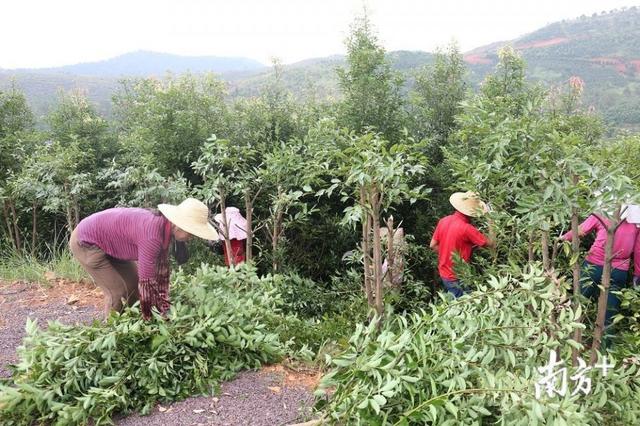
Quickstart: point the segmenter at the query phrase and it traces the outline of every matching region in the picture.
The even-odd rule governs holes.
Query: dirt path
[[[165,406],[157,405],[148,416],[132,415],[115,419],[116,425],[127,426],[162,425],[170,426],[207,425],[283,425],[307,420],[313,400],[313,389],[319,379],[319,374],[311,372],[297,372],[279,365],[266,367],[259,371],[242,372],[235,380],[222,384],[220,394],[216,396],[197,396]],[[9,377],[8,364],[16,361],[16,348],[20,345],[25,334],[26,318],[37,319],[41,326],[53,319],[68,324],[88,322],[102,317],[102,293],[91,284],[52,279],[50,287],[20,282],[12,283],[0,282],[0,377]]]

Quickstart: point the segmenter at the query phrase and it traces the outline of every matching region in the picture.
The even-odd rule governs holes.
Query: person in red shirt
[[[462,296],[464,292],[464,287],[453,270],[453,253],[458,253],[465,262],[469,263],[474,247],[495,246],[494,238],[483,235],[471,222],[471,218],[482,215],[488,210],[486,204],[480,200],[475,192],[457,192],[452,194],[449,200],[456,212],[439,220],[430,243],[430,248],[438,253],[438,271],[444,287],[456,298]]]

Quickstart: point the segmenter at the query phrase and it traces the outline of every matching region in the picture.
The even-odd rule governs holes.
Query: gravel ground
[[[220,395],[194,397],[165,406],[158,405],[148,416],[131,415],[114,419],[117,425],[124,426],[165,425],[169,426],[210,425],[283,425],[309,420],[310,407],[313,403],[313,388],[319,378],[318,374],[293,372],[280,366],[271,366],[259,371],[242,372],[235,380],[222,384]],[[9,377],[7,365],[16,361],[16,348],[20,345],[25,334],[26,318],[37,319],[41,326],[54,319],[67,324],[88,322],[102,317],[102,304],[101,291],[90,284],[72,283],[57,280],[49,287],[25,283],[0,283],[0,377]]]
[[[256,426],[283,425],[304,421],[308,418],[313,399],[311,391],[303,386],[282,386],[282,376],[276,373],[267,373],[259,371],[242,372],[235,380],[222,384],[220,394],[214,397],[197,397],[165,406],[158,406],[147,416],[132,415],[125,419],[115,421],[118,426],[187,425],[251,425]]]
[[[16,362],[16,348],[20,345],[25,334],[25,326],[27,318],[36,319],[41,326],[52,320],[57,320],[66,324],[74,324],[84,322],[90,322],[94,319],[101,318],[99,291],[86,284],[72,283],[56,284],[50,288],[38,285],[18,282],[18,283],[0,285],[0,348],[0,377],[9,377],[11,373],[6,369],[7,364]]]

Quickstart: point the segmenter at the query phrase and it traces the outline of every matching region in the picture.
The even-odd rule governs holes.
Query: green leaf
[[[454,404],[453,404],[448,400],[444,402],[444,406],[457,420],[458,416],[458,410],[455,406]]]
[[[385,405],[387,401],[385,397],[384,396],[377,394],[379,395],[374,395],[373,398],[378,404],[379,406],[383,406]]]
[[[405,381],[412,383],[415,383],[419,381],[420,380],[416,377],[406,375],[402,375],[400,378]]]
[[[368,401],[371,406],[377,415],[378,414],[380,413],[380,407],[378,403],[375,399],[369,399]]]

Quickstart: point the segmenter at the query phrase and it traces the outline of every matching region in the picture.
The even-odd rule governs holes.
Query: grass
[[[39,256],[33,255],[26,251],[20,252],[11,247],[3,246],[0,258],[0,280],[8,282],[19,281],[25,281],[43,284],[48,284],[47,275],[54,274],[56,278],[62,278],[74,281],[79,281],[84,278],[88,278],[88,276],[81,266],[73,257],[66,247],[63,247],[59,246],[47,246],[43,254]]]

